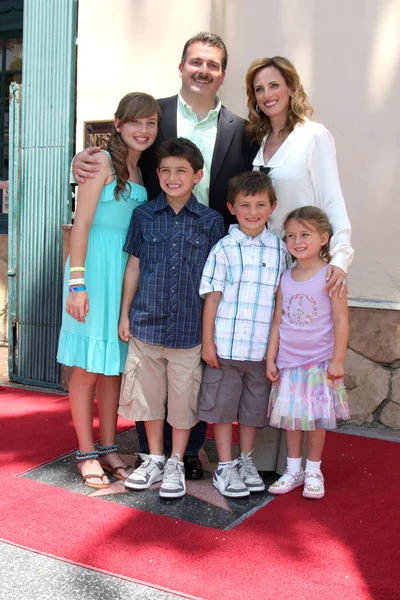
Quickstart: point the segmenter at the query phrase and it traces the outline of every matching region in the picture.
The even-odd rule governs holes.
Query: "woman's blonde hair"
[[[297,123],[303,123],[306,116],[311,117],[313,113],[313,109],[309,102],[303,87],[299,76],[294,66],[287,58],[276,56],[271,58],[265,57],[254,60],[250,66],[246,74],[246,87],[248,114],[248,122],[245,127],[251,139],[261,145],[262,140],[271,130],[271,126],[270,119],[262,111],[256,112],[257,103],[254,88],[254,79],[257,73],[264,68],[272,66],[279,70],[292,94],[291,94],[287,120],[286,124],[282,131],[289,133],[292,131]]]
[[[326,214],[326,213],[317,207],[313,206],[304,206],[294,210],[287,215],[284,220],[283,227],[285,231],[283,238],[286,243],[286,228],[288,223],[292,220],[299,222],[306,227],[312,225],[313,225],[320,235],[327,233],[329,235],[327,243],[321,247],[320,255],[326,262],[330,263],[329,246],[330,240],[333,234],[332,227]]]
[[[137,118],[145,118],[156,114],[159,123],[161,115],[159,104],[150,94],[133,92],[126,95],[120,100],[115,116],[122,124],[130,122]],[[126,198],[129,194],[130,190],[129,177],[129,170],[127,164],[128,149],[122,138],[121,133],[115,130],[111,135],[108,141],[107,148],[111,156],[113,166],[115,171],[116,181],[117,184],[114,191],[114,195],[117,200],[121,197]]]

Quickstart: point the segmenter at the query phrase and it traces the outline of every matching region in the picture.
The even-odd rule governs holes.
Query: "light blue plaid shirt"
[[[213,247],[204,267],[200,287],[200,295],[204,296],[208,293],[218,291],[222,292],[215,323],[215,341],[218,356],[227,359],[257,361],[265,359],[268,340],[275,302],[275,295],[282,273],[287,267],[287,247],[280,238],[268,232],[266,227],[259,236],[253,238],[243,233],[237,225],[231,225],[228,235],[224,237]]]

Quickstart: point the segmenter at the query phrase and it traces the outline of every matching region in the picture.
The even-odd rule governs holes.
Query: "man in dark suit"
[[[198,133],[192,141],[197,144],[202,152],[209,172],[208,189],[208,205],[222,214],[227,227],[234,221],[226,206],[226,198],[229,179],[244,171],[252,169],[252,162],[258,149],[255,145],[250,143],[244,129],[245,121],[219,103],[216,93],[223,81],[227,62],[227,54],[225,46],[220,38],[214,34],[201,33],[189,40],[185,45],[179,67],[182,79],[182,86],[180,94],[158,100],[162,114],[159,132],[155,144],[144,152],[139,163],[149,198],[156,198],[160,191],[158,179],[155,169],[155,158],[158,144],[167,139],[180,136],[191,138],[190,126],[180,129],[180,122],[191,115],[185,115],[185,107],[192,111],[197,123],[193,123],[195,128],[206,120],[210,112],[217,108],[216,133],[211,160],[207,165],[207,154],[201,139],[211,138],[206,130],[203,135]],[[213,59],[218,62],[220,71],[216,73],[211,64],[207,67],[207,62],[212,63]],[[204,200],[193,190],[199,201]]]
[[[199,147],[203,155],[205,163],[203,181],[193,190],[199,201],[209,205],[223,216],[227,229],[233,218],[225,206],[229,179],[244,171],[252,169],[252,163],[258,148],[250,143],[244,129],[245,121],[221,105],[216,93],[224,81],[228,57],[224,42],[216,34],[201,32],[187,41],[183,49],[179,70],[182,80],[182,86],[179,94],[159,100],[162,116],[158,135],[155,144],[143,153],[139,164],[149,199],[155,199],[161,191],[156,171],[156,153],[158,144],[167,139],[175,137],[187,137]],[[197,455],[204,442],[207,424],[200,421],[192,430],[184,459],[186,475],[188,479],[197,479],[203,476],[203,467]],[[75,159],[73,169],[76,180],[81,183],[95,168],[96,157],[92,155],[96,149],[90,149],[79,154]],[[148,452],[147,442],[143,423],[137,423],[141,452]],[[170,427],[166,423],[165,434],[165,445],[168,453],[170,441]]]

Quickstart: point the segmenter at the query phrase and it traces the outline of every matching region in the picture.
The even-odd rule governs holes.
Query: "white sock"
[[[226,467],[230,464],[231,461],[227,461],[229,462],[218,462],[217,471],[222,468],[222,469]]]
[[[307,459],[305,471],[307,472],[314,473],[320,473],[321,471],[320,467],[321,463],[321,461],[315,462]]]
[[[288,473],[294,475],[299,472],[301,468],[302,458],[302,457],[297,458],[293,458],[287,457],[287,467]]]
[[[154,461],[158,463],[160,463],[161,462],[164,466],[167,458],[163,455],[159,455],[149,454],[149,455],[152,459]]]

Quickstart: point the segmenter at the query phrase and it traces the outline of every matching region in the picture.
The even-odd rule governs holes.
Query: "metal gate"
[[[23,53],[23,87],[13,83],[10,90],[10,147],[9,224],[9,377],[14,382],[60,389],[61,371],[56,361],[57,344],[61,319],[62,275],[62,224],[69,223],[71,215],[71,195],[69,183],[69,167],[72,156],[74,133],[77,0],[24,0]]]

